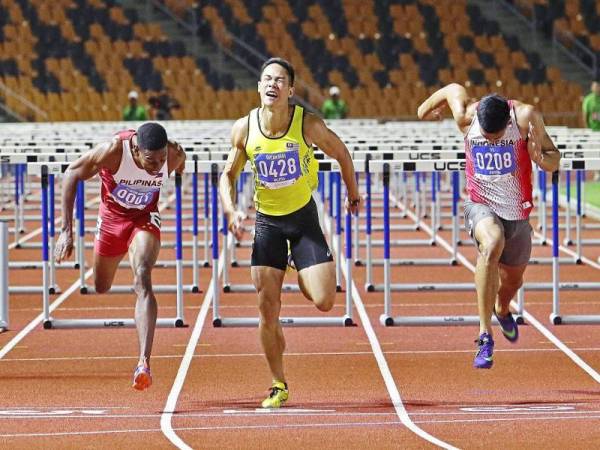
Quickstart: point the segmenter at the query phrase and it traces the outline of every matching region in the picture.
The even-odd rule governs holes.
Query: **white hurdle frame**
[[[8,269],[9,233],[9,225],[7,220],[5,219],[0,220],[0,331],[4,331],[8,329],[9,325],[9,288]]]
[[[220,315],[220,299],[218,275],[218,260],[219,256],[218,235],[218,178],[225,165],[224,161],[212,162],[198,161],[199,171],[209,171],[211,175],[211,199],[213,208],[212,219],[213,237],[212,241],[213,293],[212,303],[213,311],[213,327],[257,327],[259,323],[259,317],[224,317]],[[345,312],[344,316],[330,317],[280,317],[280,324],[285,327],[346,326],[354,326],[352,307],[352,297],[351,289],[347,289],[345,295]],[[329,172],[339,172],[339,167],[331,162],[319,161],[319,170]],[[346,263],[349,276],[346,282],[346,286],[351,286],[352,254],[351,248],[346,250]],[[223,264],[224,270],[228,264],[228,245],[234,245],[227,240],[226,224],[224,224],[223,240],[225,260]],[[253,285],[251,291],[242,289],[249,289],[245,285],[238,289],[228,285],[224,279],[223,292],[254,292]],[[252,172],[248,163],[244,168],[244,172]],[[351,226],[346,226],[349,233],[347,239],[351,239]],[[350,223],[347,216],[346,225]],[[285,288],[281,292],[288,292]],[[338,254],[340,249],[338,246]]]
[[[39,176],[41,180],[42,194],[42,227],[43,279],[42,299],[43,307],[43,329],[117,328],[132,328],[136,326],[135,319],[125,318],[65,319],[54,319],[50,316],[49,303],[50,267],[49,262],[48,225],[48,195],[49,175],[62,175],[69,165],[64,163],[32,163],[28,166],[30,174]],[[176,266],[176,285],[166,290],[162,286],[154,287],[154,292],[173,292],[177,293],[176,304],[176,318],[157,318],[156,327],[173,327],[178,328],[186,326],[184,320],[182,270],[181,258],[178,258]],[[181,176],[176,174],[177,213],[181,215]],[[117,287],[118,292],[134,292],[133,287],[125,286],[121,288]],[[94,291],[81,284],[80,289],[81,293],[89,293]],[[79,245],[79,251],[83,251],[83,246]],[[178,257],[182,248],[178,247]],[[181,243],[181,232],[178,238]],[[84,271],[82,266],[79,271]],[[84,226],[80,225],[80,231]]]

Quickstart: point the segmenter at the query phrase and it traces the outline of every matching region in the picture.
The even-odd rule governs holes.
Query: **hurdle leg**
[[[212,164],[211,171],[211,207],[212,213],[211,217],[212,231],[211,235],[212,239],[212,278],[213,296],[212,300],[213,314],[213,326],[217,327],[221,326],[221,321],[219,313],[219,302],[220,298],[219,287],[219,273],[218,269],[219,263],[219,243],[218,220],[218,195],[217,191],[218,179],[218,168],[217,164]],[[224,272],[228,267],[225,263],[223,268]]]
[[[25,206],[25,201],[26,195],[25,190],[26,168],[26,164],[21,164],[20,189],[20,196],[19,203],[20,201],[19,210],[19,234],[23,234],[26,230],[25,225],[25,218],[24,214]]]
[[[223,292],[230,292],[231,287],[229,281],[229,265],[228,238],[228,223],[226,218],[223,214],[222,221],[223,226],[222,231],[223,238],[224,260],[224,264],[222,278],[222,286]]]
[[[553,240],[552,257],[552,299],[553,307],[552,312],[550,315],[550,321],[556,325],[561,324],[559,290],[559,248],[558,237],[559,233],[558,210],[558,171],[553,173],[552,180],[552,188],[553,202],[552,215],[553,229],[552,236]],[[578,175],[582,172],[579,170]]]
[[[41,207],[42,211],[42,277],[43,279],[42,283],[43,287],[42,292],[43,312],[44,328],[51,328],[49,305],[49,281],[48,258],[48,179],[47,168],[45,165],[42,169],[41,183],[42,191],[42,203]]]
[[[366,203],[365,207],[366,211],[366,278],[365,289],[370,292],[373,290],[372,275],[372,238],[371,236],[372,230],[371,197],[371,174],[368,170],[368,165],[365,175],[366,199]],[[367,158],[367,164],[369,159]]]
[[[383,187],[384,231],[384,312],[380,318],[381,325],[389,326],[393,325],[393,319],[391,313],[391,274],[390,251],[389,200],[389,164],[384,164],[383,181]]]
[[[182,249],[182,181],[180,173],[175,173],[176,215],[176,282],[177,286],[176,291],[176,315],[175,326],[180,327],[184,326],[183,290],[183,272]]]
[[[55,199],[54,178],[54,174],[49,174],[49,185],[48,189],[49,193],[48,198],[49,209],[48,207],[49,225],[49,244],[50,272],[49,293],[54,294],[59,291],[56,282],[56,266],[54,258],[55,238]]]
[[[346,281],[345,304],[345,310],[346,308],[344,325],[349,326],[353,324],[352,303],[352,216],[350,213],[346,213],[345,220],[345,239],[346,253],[345,257],[346,269]]]
[[[14,240],[18,247],[19,240],[20,218],[21,216],[19,212],[20,204],[19,186],[20,184],[19,178],[20,178],[20,167],[18,164],[14,166],[14,199],[15,203],[14,208],[14,227],[13,231],[14,235]]]
[[[335,221],[336,219],[335,236],[336,246],[338,251],[335,252],[336,278],[336,288],[337,292],[341,292],[342,289],[341,284],[342,275],[341,270],[341,248],[342,250],[341,241],[341,174],[336,172],[335,175],[335,210],[336,214]]]
[[[436,193],[436,177],[437,175],[434,171],[431,175],[431,197],[432,201],[431,208],[431,228],[432,232],[431,237],[431,245],[435,245],[438,227],[437,226],[437,201],[438,199]]]
[[[85,249],[85,217],[84,206],[85,200],[84,195],[84,186],[83,181],[78,181],[77,186],[77,214],[78,218],[77,229],[78,227],[77,236],[77,241],[79,244],[77,248],[78,261],[79,265],[80,293],[84,294],[88,292],[88,289],[85,283],[85,257],[84,253]]]
[[[204,228],[204,260],[203,264],[205,268],[209,266],[209,174],[205,172],[204,177],[204,218],[203,222]]]
[[[459,239],[459,231],[458,210],[458,204],[460,197],[460,181],[459,172],[454,171],[456,172],[452,172],[452,255],[451,264],[456,266],[457,262],[457,255],[458,251],[457,247]]]
[[[576,196],[577,200],[576,215],[576,250],[577,258],[581,260],[582,235],[581,237],[582,225],[582,218],[583,214],[582,205],[582,185],[583,171],[577,169],[576,174]]]
[[[359,228],[360,224],[360,211],[355,217],[353,222],[354,226],[354,230],[353,235],[355,256],[354,259],[354,265],[358,266],[362,265],[360,258]],[[360,186],[359,181],[360,183],[359,173],[356,173],[357,186]]]
[[[199,292],[199,272],[198,249],[198,184],[197,161],[195,164],[195,170],[192,176],[192,250],[192,292],[195,293]]]
[[[565,237],[563,243],[568,246],[572,244],[571,235],[571,201],[570,203],[571,197],[571,171],[566,171],[566,201],[565,224]]]
[[[9,305],[8,301],[9,295],[8,256],[9,242],[8,223],[5,219],[0,219],[0,331],[8,330],[9,324]]]

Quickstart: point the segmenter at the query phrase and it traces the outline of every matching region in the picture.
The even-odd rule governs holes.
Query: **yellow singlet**
[[[259,116],[260,108],[252,110],[249,115],[248,137],[245,148],[247,156],[254,172],[255,188],[254,198],[256,210],[266,215],[279,216],[290,214],[300,209],[308,203],[313,189],[317,188],[318,182],[317,174],[318,168],[318,163],[314,158],[312,147],[308,146],[303,135],[303,107],[295,106],[286,134],[278,138],[270,138],[264,135],[260,127]]]

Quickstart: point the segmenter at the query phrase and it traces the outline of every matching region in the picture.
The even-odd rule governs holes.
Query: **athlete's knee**
[[[112,282],[101,279],[96,278],[94,282],[95,292],[99,294],[102,294],[107,292],[111,288]]]
[[[134,285],[136,292],[141,293],[151,290],[151,274],[152,268],[143,264],[139,264],[134,270]]]
[[[498,262],[501,256],[504,249],[505,241],[502,236],[488,236],[487,239],[479,244],[480,254],[486,264],[494,262]]]
[[[335,300],[336,294],[335,285],[334,288],[320,293],[313,298],[313,302],[318,309],[323,312],[328,312],[333,308]]]
[[[262,326],[271,327],[276,326],[279,322],[280,302],[274,299],[261,299],[259,303],[259,309]]]

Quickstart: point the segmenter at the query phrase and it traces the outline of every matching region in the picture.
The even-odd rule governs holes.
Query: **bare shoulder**
[[[518,126],[523,135],[527,135],[529,128],[529,123],[537,119],[537,117],[541,117],[533,105],[525,103],[515,100],[511,103],[513,104],[515,111]]]
[[[249,131],[249,114],[235,121],[232,128],[231,135],[231,140],[232,146],[241,149],[243,148],[247,139]]]
[[[308,144],[312,144],[319,139],[319,136],[325,136],[327,131],[331,131],[327,126],[321,117],[313,113],[306,111],[304,117],[303,128],[303,132]]]
[[[123,144],[122,140],[119,136],[115,136],[109,141],[99,144],[92,150],[93,154],[92,158],[97,165],[101,168],[106,168],[116,173],[121,161],[123,149]]]

